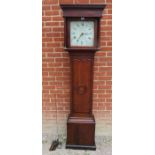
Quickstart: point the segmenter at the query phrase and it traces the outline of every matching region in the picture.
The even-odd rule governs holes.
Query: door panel
[[[74,59],[73,62],[73,111],[76,113],[89,113],[90,111],[91,102],[90,104],[91,95],[91,67],[92,63],[91,59]]]

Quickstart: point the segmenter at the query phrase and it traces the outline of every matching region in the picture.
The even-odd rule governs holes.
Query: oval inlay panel
[[[86,94],[86,86],[79,86],[77,89],[78,94],[83,95],[85,92]]]

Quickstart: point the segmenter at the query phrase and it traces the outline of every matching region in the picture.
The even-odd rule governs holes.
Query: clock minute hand
[[[77,40],[79,41],[80,37],[85,33],[81,33]]]

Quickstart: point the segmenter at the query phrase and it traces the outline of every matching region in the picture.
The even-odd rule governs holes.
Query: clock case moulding
[[[70,57],[71,73],[71,96],[70,113],[68,117],[67,124],[67,137],[66,148],[79,149],[85,149],[96,150],[95,137],[95,120],[94,116],[92,112],[92,103],[93,81],[93,72],[94,56],[95,52],[99,50],[100,18],[102,17],[102,13],[106,6],[107,5],[101,4],[93,5],[89,4],[89,5],[85,4],[81,5],[65,4],[61,4],[60,6],[63,11],[64,23],[64,49],[69,52]],[[94,27],[94,46],[90,47],[72,47],[70,44],[70,21],[77,21],[85,20],[90,21],[88,20],[94,21],[95,26]]]

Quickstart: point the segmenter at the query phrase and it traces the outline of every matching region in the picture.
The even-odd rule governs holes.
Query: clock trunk
[[[78,57],[72,57],[71,59],[72,63],[71,61],[73,75],[72,78],[72,86],[73,86],[72,90],[73,94],[72,99],[73,104],[72,105],[72,109],[73,113],[81,113],[85,114],[87,113],[91,113],[91,98],[92,82],[91,84],[92,78],[92,68],[93,60],[88,58],[80,58],[80,56]]]
[[[71,72],[71,79],[72,83],[71,92],[72,92],[71,99],[71,112],[68,118],[67,125],[67,143],[66,148],[71,148],[92,149],[92,150],[96,149],[94,138],[95,136],[95,121],[94,117],[92,113],[92,97],[93,77],[93,70],[94,56],[94,52],[88,51],[87,52],[81,51],[73,51],[75,52],[70,52]]]

